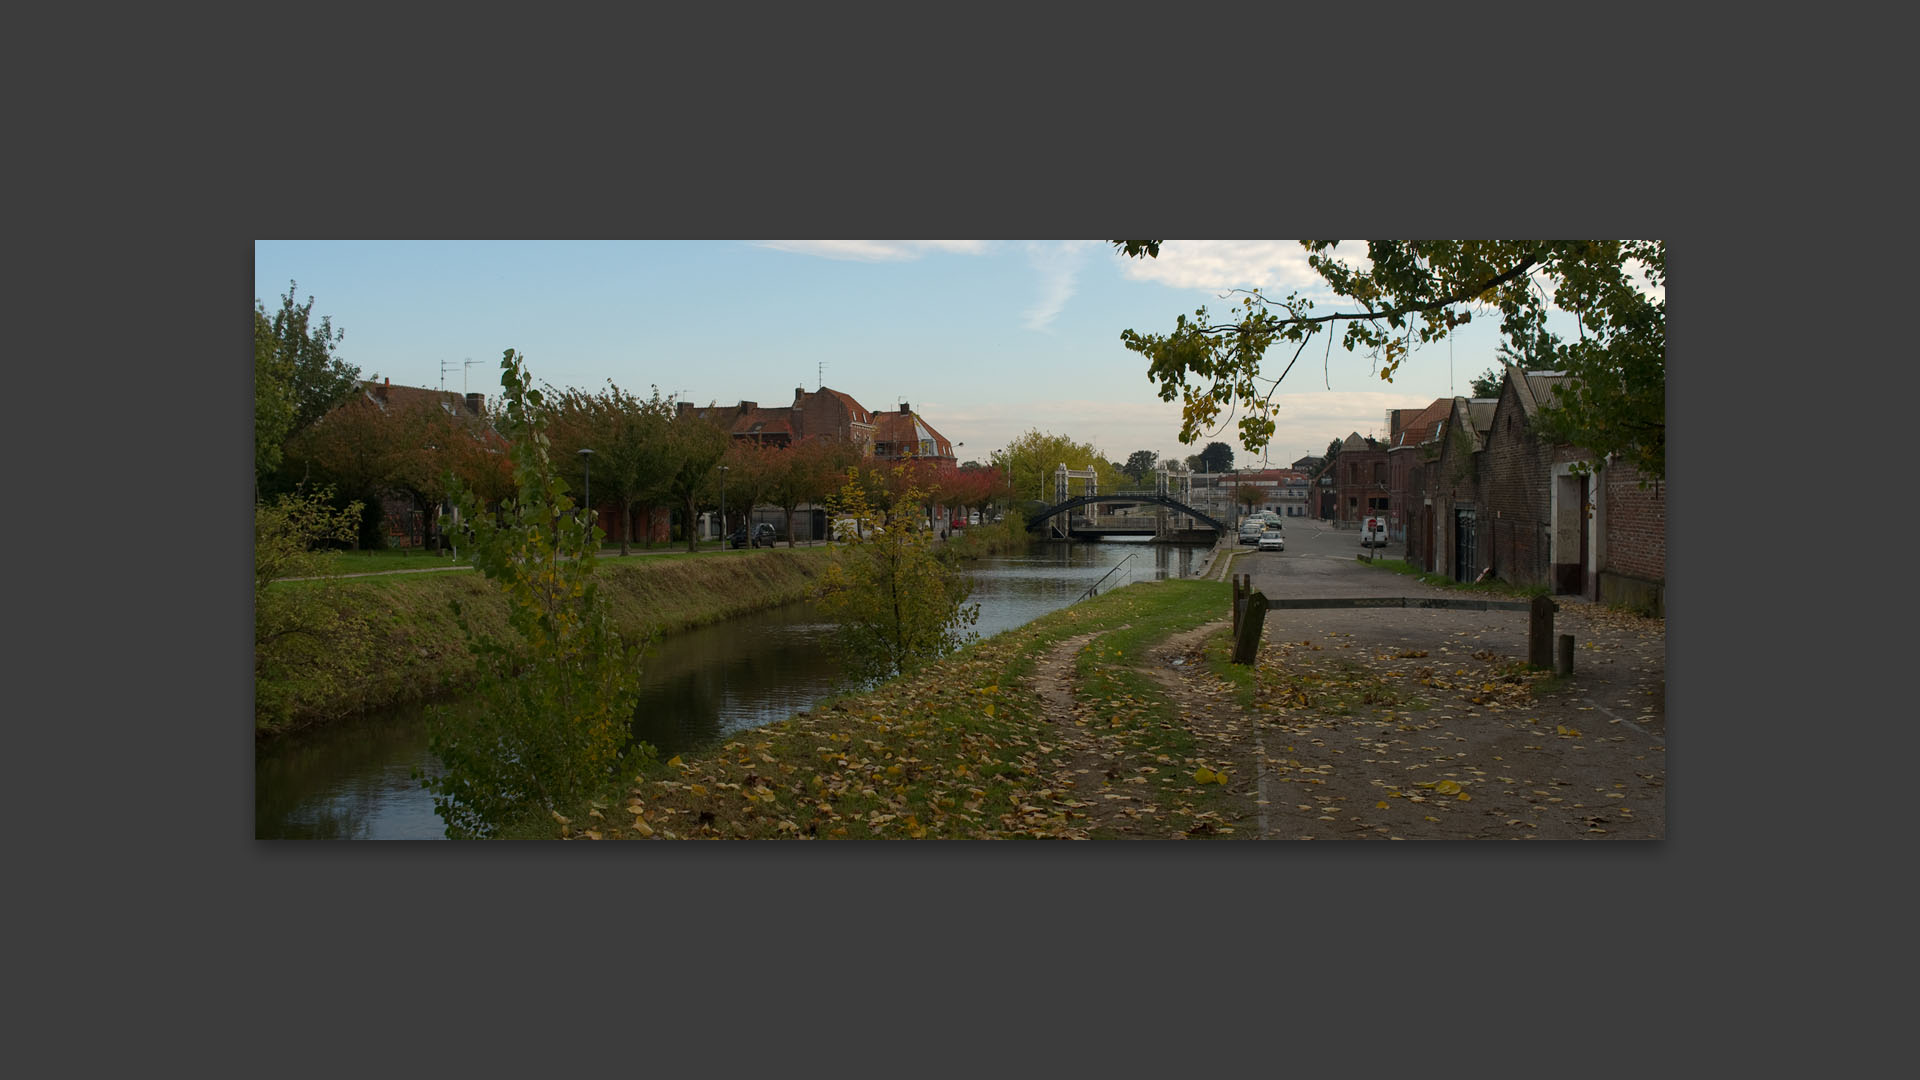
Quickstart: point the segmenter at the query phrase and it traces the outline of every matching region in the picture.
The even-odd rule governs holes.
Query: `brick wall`
[[[1638,486],[1642,475],[1630,465],[1616,461],[1604,468],[1604,495],[1606,502],[1606,564],[1603,570],[1655,582],[1665,582],[1666,484],[1657,481],[1644,490]]]

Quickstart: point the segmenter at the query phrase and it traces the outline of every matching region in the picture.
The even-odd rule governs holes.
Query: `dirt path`
[[[1071,772],[1087,835],[1116,837],[1219,836],[1284,839],[1539,839],[1662,838],[1665,834],[1664,622],[1582,605],[1566,605],[1555,628],[1578,642],[1574,676],[1563,681],[1524,668],[1524,622],[1510,618],[1448,611],[1298,611],[1270,614],[1256,672],[1255,705],[1244,709],[1234,688],[1211,674],[1201,649],[1227,626],[1221,621],[1173,636],[1149,650],[1144,666],[1164,691],[1193,745],[1186,760],[1147,765],[1097,710],[1075,696],[1074,658],[1093,635],[1062,641],[1039,661],[1034,681],[1051,723],[1073,749]],[[1190,771],[1196,761],[1229,777],[1224,786],[1204,788],[1208,810],[1195,817],[1181,785],[1167,783],[1167,768]]]

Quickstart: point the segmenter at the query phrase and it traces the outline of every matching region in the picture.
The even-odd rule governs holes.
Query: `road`
[[[1421,584],[1411,577],[1385,572],[1358,562],[1356,557],[1369,551],[1397,553],[1405,548],[1398,542],[1387,548],[1366,549],[1360,545],[1358,531],[1336,529],[1326,522],[1308,519],[1289,519],[1283,527],[1287,550],[1283,552],[1258,552],[1246,545],[1230,567],[1230,573],[1250,575],[1253,587],[1272,597],[1447,596],[1447,590]]]
[[[1267,798],[1262,836],[1657,838],[1665,836],[1665,621],[1636,618],[1561,595],[1554,630],[1576,638],[1575,674],[1542,682],[1520,675],[1527,652],[1526,612],[1388,608],[1271,610],[1263,627],[1262,678],[1305,694],[1267,720],[1258,769]],[[1359,562],[1358,533],[1298,519],[1286,522],[1287,552],[1244,550],[1226,567],[1270,598],[1464,595]],[[1339,687],[1381,686],[1394,703],[1342,700]],[[1438,798],[1419,784],[1446,780],[1458,784],[1459,794]]]

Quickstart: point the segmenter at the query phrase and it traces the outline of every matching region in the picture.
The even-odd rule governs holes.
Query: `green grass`
[[[1548,586],[1520,586],[1497,580],[1480,583],[1459,583],[1442,574],[1426,572],[1417,566],[1404,560],[1374,556],[1370,561],[1364,558],[1358,560],[1364,565],[1415,578],[1422,583],[1457,591],[1530,599],[1535,596],[1552,595]]]
[[[1024,681],[1040,655],[1062,640],[1092,632],[1095,653],[1104,651],[1113,662],[1096,664],[1099,693],[1136,699],[1143,720],[1138,753],[1170,753],[1181,737],[1163,729],[1169,718],[1144,672],[1120,671],[1163,635],[1219,617],[1228,593],[1220,582],[1168,581],[1118,589],[969,646],[919,671],[863,692],[839,695],[787,720],[755,729],[717,747],[663,761],[636,762],[631,779],[562,812],[566,825],[545,817],[526,820],[512,834],[551,837],[560,832],[630,838],[642,834],[687,838],[845,837],[998,838],[1084,835],[1084,805],[1074,799],[1067,742],[1047,724],[1042,702]]]

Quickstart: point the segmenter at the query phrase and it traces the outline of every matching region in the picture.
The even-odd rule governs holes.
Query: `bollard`
[[[1574,641],[1573,635],[1567,634],[1558,635],[1557,641],[1556,660],[1554,668],[1555,676],[1564,677],[1570,675],[1573,669]]]
[[[1252,664],[1257,654],[1269,602],[1262,592],[1254,591],[1248,597],[1243,618],[1236,629],[1232,662],[1238,664]]]
[[[1535,596],[1531,602],[1529,610],[1529,634],[1528,665],[1545,670],[1553,666],[1553,615],[1557,607],[1551,599],[1545,596]]]

